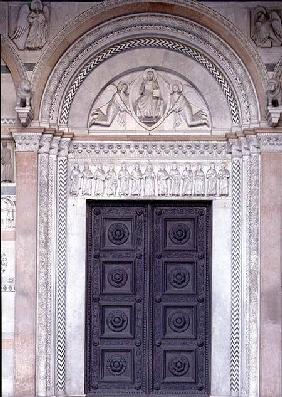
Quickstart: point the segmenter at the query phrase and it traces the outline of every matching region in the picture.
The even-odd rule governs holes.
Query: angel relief
[[[41,49],[46,42],[48,37],[49,17],[49,8],[40,1],[42,0],[32,0],[30,6],[26,4],[22,5],[20,9],[18,14],[16,27],[11,37],[11,38],[20,50],[28,49],[33,50]]]
[[[116,84],[110,84],[99,94],[94,103],[90,112],[88,124],[89,128],[96,126],[112,127],[118,129],[137,129],[138,125],[149,131],[159,127],[165,130],[178,129],[184,129],[191,127],[209,126],[209,120],[207,107],[196,89],[189,84],[171,80],[165,73],[158,72],[152,68],[148,68],[143,72],[134,74],[131,80],[118,81]]]

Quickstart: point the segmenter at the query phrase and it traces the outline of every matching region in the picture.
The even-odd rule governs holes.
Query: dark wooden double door
[[[87,281],[86,304],[86,368],[85,387],[87,395],[105,396],[145,396],[158,395],[207,396],[209,391],[210,333],[210,271],[211,208],[210,203],[144,202],[96,202],[88,202],[87,213]]]

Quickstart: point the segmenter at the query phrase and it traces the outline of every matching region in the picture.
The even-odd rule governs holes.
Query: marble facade
[[[123,200],[211,200],[213,208],[212,243],[212,322],[211,397],[279,397],[281,393],[281,305],[277,298],[282,291],[278,281],[281,276],[281,246],[279,240],[281,220],[282,107],[281,87],[282,67],[281,38],[277,24],[282,18],[280,2],[265,2],[259,9],[251,2],[200,2],[185,0],[149,1],[120,0],[114,1],[61,3],[57,2],[2,2],[0,6],[2,42],[1,79],[5,88],[2,92],[1,145],[1,218],[2,234],[1,267],[4,331],[2,336],[3,350],[3,395],[19,397],[84,396],[84,336],[86,216],[86,201],[90,199]]]

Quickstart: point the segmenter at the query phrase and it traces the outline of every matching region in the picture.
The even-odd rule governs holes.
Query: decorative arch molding
[[[2,36],[1,41],[1,57],[6,64],[11,73],[12,79],[14,83],[15,87],[17,87],[19,83],[22,79],[27,79],[27,74],[24,66],[21,60],[16,51],[16,49],[14,45],[10,39]]]
[[[221,41],[232,55],[238,59],[245,68],[245,74],[256,88],[256,107],[259,114],[257,121],[264,119],[265,101],[265,90],[267,78],[267,72],[256,50],[250,41],[229,21],[208,7],[195,1],[179,0],[172,0],[165,3],[153,1],[149,2],[142,1],[124,0],[113,1],[111,0],[95,5],[78,16],[75,21],[66,25],[47,46],[36,67],[33,77],[33,86],[35,91],[34,102],[35,119],[39,119],[39,109],[43,92],[49,85],[55,70],[63,61],[67,63],[67,55],[71,49],[79,47],[82,39],[88,36],[90,30],[96,32],[96,28],[105,32],[107,28],[107,21],[111,21],[112,30],[118,18],[125,21],[130,22],[126,17],[130,14],[142,19],[146,12],[156,16],[155,21],[168,14],[177,26],[180,19],[187,24],[189,18],[189,28],[197,26],[208,32],[211,36],[209,42],[216,49],[215,40]],[[189,31],[184,34],[189,36]],[[236,80],[240,80],[239,75]],[[46,100],[46,94],[43,99]]]

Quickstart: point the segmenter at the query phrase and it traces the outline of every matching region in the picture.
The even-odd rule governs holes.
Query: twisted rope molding
[[[225,96],[229,106],[233,124],[238,126],[240,123],[240,113],[238,104],[234,93],[227,80],[220,70],[204,55],[197,50],[188,46],[188,45],[170,39],[149,37],[147,38],[139,38],[127,40],[117,44],[101,52],[78,73],[64,97],[59,119],[61,125],[67,125],[71,106],[75,95],[83,82],[87,77],[95,68],[106,60],[122,52],[138,48],[164,48],[190,57],[197,62],[205,67],[208,71],[216,80],[220,86]]]

